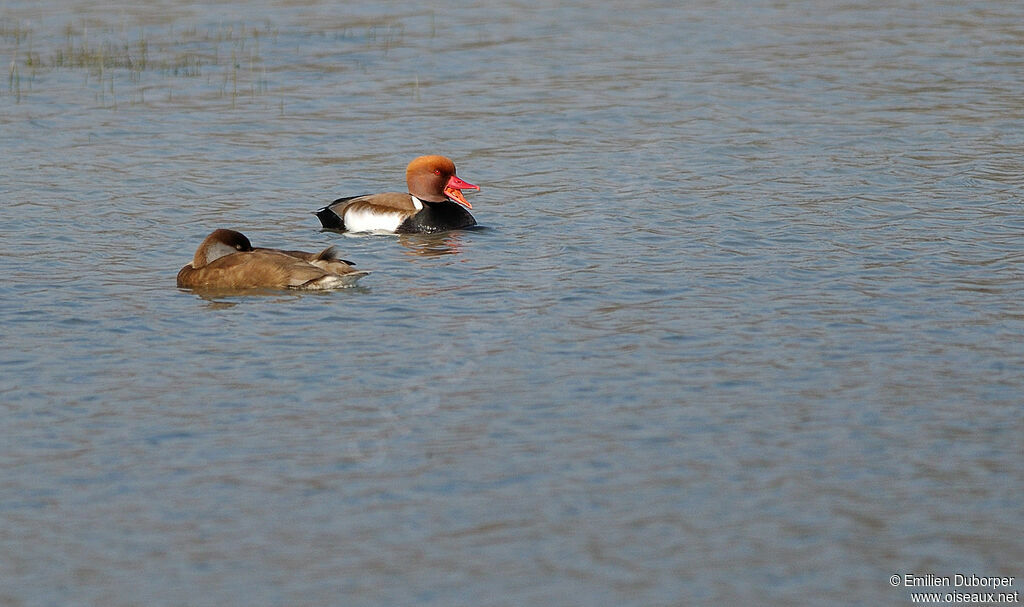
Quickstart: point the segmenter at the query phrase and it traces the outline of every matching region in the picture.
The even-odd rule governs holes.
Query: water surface
[[[1024,5],[1013,2],[640,2],[629,5],[516,3],[161,2],[135,5],[7,1],[0,5],[0,58],[9,75],[1,87],[0,408],[0,602],[15,605],[472,605],[909,604],[909,589],[889,586],[891,574],[1024,575],[1021,533],[1024,256],[1020,157],[1024,151]],[[203,296],[174,288],[174,276],[206,234],[219,226],[241,230],[258,246],[316,249],[335,244],[370,275],[356,288],[330,293]],[[400,189],[407,161],[423,152],[451,155],[464,178],[483,187],[471,197],[481,229],[431,236],[346,236],[321,231],[312,211],[339,196]]]

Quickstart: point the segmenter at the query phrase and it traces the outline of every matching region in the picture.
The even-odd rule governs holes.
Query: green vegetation
[[[276,36],[277,31],[268,24],[261,28],[248,28],[244,26],[224,26],[202,31],[195,27],[154,35],[151,30],[140,30],[134,39],[126,39],[124,28],[102,28],[67,25],[63,31],[63,43],[53,44],[59,37],[50,37],[46,48],[37,48],[36,37],[32,27],[19,21],[0,19],[0,39],[13,55],[9,65],[7,92],[20,103],[31,90],[31,84],[39,74],[56,70],[85,70],[85,85],[98,88],[97,97],[105,106],[109,102],[116,106],[113,81],[136,85],[131,102],[144,103],[146,73],[168,77],[196,78],[205,76],[212,82],[219,80],[220,96],[230,98],[234,106],[240,89],[255,97],[268,91],[266,69],[259,54],[260,37]],[[168,86],[167,96],[171,99],[173,85],[163,80],[159,86]]]

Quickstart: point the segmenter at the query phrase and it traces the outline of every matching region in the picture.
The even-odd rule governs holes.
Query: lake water
[[[739,1],[535,2],[154,2],[0,1],[0,209],[0,426],[0,605],[466,605],[909,604],[911,588],[890,586],[890,575],[1001,575],[1024,577],[1024,170],[1024,2]],[[356,288],[329,293],[204,296],[175,288],[175,276],[207,233],[219,227],[241,230],[258,246],[318,249],[334,244],[370,275]],[[425,152],[451,155],[464,179],[483,187],[470,198],[481,229],[433,236],[350,236],[321,231],[312,211],[340,196],[402,189],[406,162]]]

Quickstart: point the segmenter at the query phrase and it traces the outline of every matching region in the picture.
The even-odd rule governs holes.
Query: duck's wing
[[[357,223],[362,224],[368,218],[377,217],[396,217],[399,223],[407,217],[413,215],[422,208],[417,206],[412,196],[407,193],[389,192],[336,199],[329,205],[320,209],[315,213],[320,220],[323,227],[327,229],[344,230],[351,230],[353,226],[346,226],[346,218],[355,219]]]

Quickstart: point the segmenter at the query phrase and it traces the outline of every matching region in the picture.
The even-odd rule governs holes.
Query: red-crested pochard
[[[315,212],[324,228],[352,232],[419,233],[431,233],[470,227],[477,223],[468,210],[473,208],[460,191],[480,188],[457,177],[454,162],[445,156],[434,155],[417,157],[407,166],[406,175],[408,193],[384,193],[342,198]]]
[[[225,229],[217,229],[205,238],[195,253],[192,263],[182,267],[177,276],[177,287],[190,288],[227,289],[248,289],[252,288],[324,290],[352,286],[369,272],[354,269],[351,263],[339,258],[335,247],[329,247],[318,253],[260,248],[253,248],[248,238],[239,232]]]

